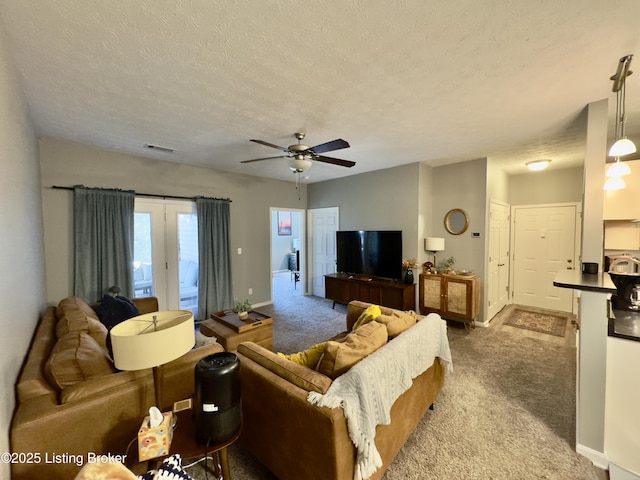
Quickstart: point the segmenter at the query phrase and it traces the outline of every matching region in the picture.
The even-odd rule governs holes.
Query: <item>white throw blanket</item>
[[[363,480],[371,476],[383,463],[374,441],[377,424],[390,424],[390,410],[395,401],[400,395],[411,387],[413,379],[429,368],[438,356],[450,372],[452,363],[447,334],[447,324],[438,314],[430,314],[415,325],[358,363],[334,381],[324,395],[314,392],[308,393],[308,401],[313,404],[330,408],[342,407],[346,418],[350,437],[357,451],[354,480]]]

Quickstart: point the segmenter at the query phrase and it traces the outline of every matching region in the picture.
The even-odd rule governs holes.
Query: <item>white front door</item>
[[[575,203],[566,205],[532,206],[513,207],[514,229],[513,299],[516,304],[568,312],[572,312],[572,290],[553,286],[553,280],[560,271],[574,269],[576,261],[576,220],[578,207]]]
[[[325,292],[324,276],[327,274],[335,273],[336,269],[337,252],[336,247],[336,233],[339,227],[339,209],[335,207],[328,208],[312,209],[308,212],[310,231],[311,257],[310,286],[311,284],[310,294],[324,298]]]
[[[504,204],[491,200],[490,205],[489,234],[489,257],[488,300],[488,313],[487,317],[490,321],[508,302],[509,260],[510,237],[509,220],[510,209],[509,205]]]

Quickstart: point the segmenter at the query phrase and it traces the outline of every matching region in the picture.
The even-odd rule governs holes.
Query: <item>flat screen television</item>
[[[402,278],[402,231],[336,231],[337,246],[337,271],[340,273],[398,280]]]

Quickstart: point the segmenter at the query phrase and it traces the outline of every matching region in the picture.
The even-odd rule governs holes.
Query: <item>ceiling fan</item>
[[[266,160],[282,158],[289,158],[293,160],[289,168],[295,173],[300,173],[311,167],[313,161],[317,161],[350,168],[354,166],[356,162],[329,157],[321,155],[323,153],[350,147],[349,143],[342,139],[338,139],[311,147],[301,143],[301,140],[305,138],[305,133],[297,132],[294,135],[299,143],[287,147],[283,147],[261,140],[251,139],[250,141],[257,143],[283,151],[286,155],[260,158],[242,161],[241,163],[248,163]]]

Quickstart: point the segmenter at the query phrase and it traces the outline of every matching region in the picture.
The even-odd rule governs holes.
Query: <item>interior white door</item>
[[[551,205],[547,206],[532,206],[514,207],[514,254],[513,297],[516,304],[568,312],[572,312],[572,290],[553,287],[553,280],[560,271],[567,269],[572,270],[575,266],[577,205]]]
[[[324,297],[325,291],[324,276],[328,274],[335,273],[336,269],[337,252],[336,247],[336,233],[339,227],[339,210],[336,206],[331,208],[311,209],[308,213],[310,230],[309,234],[311,249],[310,255],[311,259],[311,269],[310,276],[311,294],[317,296]]]
[[[489,265],[488,269],[489,273],[488,284],[488,319],[493,318],[508,303],[509,261],[510,228],[509,221],[510,209],[509,205],[491,200],[490,205],[489,232]]]

